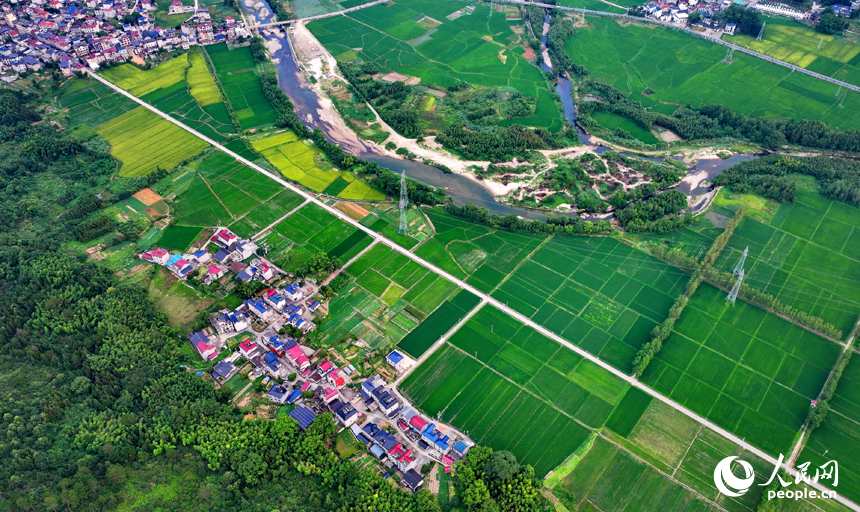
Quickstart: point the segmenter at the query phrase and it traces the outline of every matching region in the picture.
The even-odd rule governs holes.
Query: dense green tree
[[[848,27],[848,23],[843,20],[834,14],[832,10],[826,9],[822,14],[815,28],[817,32],[827,35],[840,35]]]

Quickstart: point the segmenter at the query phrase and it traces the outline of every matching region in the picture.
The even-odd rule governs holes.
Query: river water
[[[310,87],[294,58],[285,31],[269,29],[268,34],[261,34],[271,48],[278,48],[270,54],[277,70],[280,87],[293,102],[296,114],[307,127],[320,129],[330,142],[340,145],[346,151],[398,173],[405,170],[408,177],[437,188],[443,188],[457,205],[472,203],[498,215],[516,215],[529,220],[546,220],[546,212],[506,205],[497,201],[488,187],[480,182],[459,174],[446,174],[437,168],[418,162],[387,156],[363,141],[351,143],[349,147],[343,147],[343,142],[332,136],[332,125],[321,117],[322,107],[318,96]],[[562,101],[564,118],[579,132],[581,143],[591,146],[588,134],[575,124],[575,108],[571,92],[571,83],[564,75],[558,75],[556,90]],[[258,23],[268,23],[275,19],[267,0],[241,0],[243,8]],[[737,155],[729,159],[704,161],[691,168],[691,172],[706,170],[710,179],[735,163],[754,157],[745,155]],[[541,40],[543,60],[540,67],[552,72],[552,64],[546,51],[546,39],[550,16],[546,16]],[[686,193],[696,195],[703,192],[700,186],[693,190],[682,190]],[[595,151],[600,153],[611,149],[604,146],[595,146]],[[658,161],[662,159],[647,159]]]

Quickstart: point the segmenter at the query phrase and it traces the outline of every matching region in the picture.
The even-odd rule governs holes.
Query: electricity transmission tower
[[[743,273],[745,260],[748,254],[749,247],[747,246],[744,251],[740,259],[734,268],[733,273],[736,277],[742,273]]]
[[[820,50],[823,42],[823,38],[821,38],[816,49],[816,50]]]
[[[761,41],[763,36],[763,33],[766,23],[763,23],[763,24],[758,35],[756,39],[756,41]]]
[[[733,61],[733,48],[730,47],[727,51],[727,52],[724,58],[721,62],[725,64],[731,64]]]
[[[405,171],[404,169],[401,176],[401,190],[399,206],[400,210],[400,217],[399,234],[406,234],[408,230],[406,215],[406,211],[408,204],[408,199],[406,182]]]
[[[841,85],[839,85],[839,86],[836,93],[835,92],[834,98],[838,98],[840,94],[842,89]]]
[[[844,93],[840,102],[838,106],[840,108],[844,107],[843,106],[844,101],[847,96],[848,92],[847,88],[845,92],[846,93]]]
[[[741,268],[738,278],[727,297],[726,302],[734,305],[744,276],[744,270]]]

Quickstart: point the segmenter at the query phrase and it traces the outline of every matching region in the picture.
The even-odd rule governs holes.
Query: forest
[[[403,107],[410,94],[410,89],[402,82],[389,83],[376,80],[371,76],[379,72],[378,67],[373,63],[366,63],[359,65],[352,62],[339,62],[338,66],[357,95],[372,105],[386,123],[399,133],[410,138],[416,138],[422,135],[423,131],[420,126],[418,112],[414,109],[408,109]]]
[[[712,180],[715,186],[729,186],[733,191],[758,193],[772,199],[782,202],[793,202],[796,194],[796,187],[786,176],[792,174],[801,174],[815,177],[819,184],[819,190],[824,196],[860,208],[860,162],[854,159],[823,157],[825,156],[799,157],[777,154],[772,154],[756,159],[739,163],[724,172]]]

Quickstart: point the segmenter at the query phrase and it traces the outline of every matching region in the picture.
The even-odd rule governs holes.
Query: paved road
[[[347,223],[364,232],[381,243],[396,251],[481,298],[483,304],[489,304],[504,312],[592,362],[685,415],[702,424],[750,452],[774,465],[779,461],[775,458],[678,403],[664,396],[591,354],[576,346],[504,304],[445,271],[356,221],[344,213],[328,205],[291,183],[278,176],[273,175],[266,170],[225,147],[219,143],[176,120],[88,69],[86,71],[90,76],[170,122],[196,136],[254,170],[268,177],[288,189],[298,194]],[[860,506],[837,494],[836,500],[853,510],[860,512]],[[823,485],[816,483],[811,486],[820,491],[828,491]],[[441,339],[425,356],[442,345]],[[786,468],[792,474],[797,473],[790,468]]]
[[[556,9],[584,14],[628,19],[634,21],[660,25],[672,29],[681,31],[708,40],[739,52],[753,56],[784,67],[855,91],[860,92],[860,87],[809,70],[746,48],[722,40],[718,38],[711,37],[687,28],[683,28],[672,24],[648,18],[635,17],[622,14],[560,6],[538,2],[532,2],[524,0],[495,0],[501,2],[522,5],[535,5],[550,9]]]

